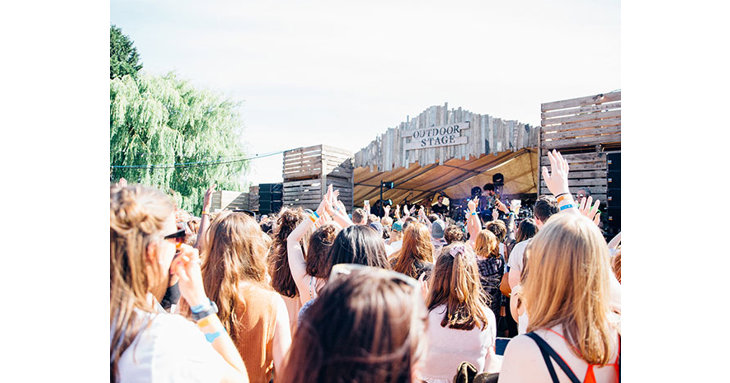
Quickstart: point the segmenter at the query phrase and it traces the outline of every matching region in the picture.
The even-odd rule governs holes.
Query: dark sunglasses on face
[[[176,248],[179,248],[182,243],[184,243],[186,236],[186,231],[184,228],[175,232],[164,237],[163,238],[163,239],[168,240],[170,240],[176,244]]]

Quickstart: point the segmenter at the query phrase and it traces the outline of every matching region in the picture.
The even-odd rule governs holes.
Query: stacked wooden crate
[[[589,190],[594,199],[599,199],[605,202],[607,193],[607,168],[606,153],[592,153],[562,154],[568,163],[570,170],[568,175],[570,189],[574,196],[578,189],[582,189]],[[550,193],[542,179],[540,191],[540,195],[549,195]],[[549,159],[546,155],[541,157],[541,166],[550,167]]]
[[[250,186],[249,191],[249,210],[256,212],[259,212],[260,205],[259,204],[259,186],[257,185],[253,185],[255,186]]]
[[[620,162],[621,140],[621,90],[608,93],[541,104],[541,126],[539,142],[540,165],[549,166],[548,152],[556,148],[569,163],[569,185],[573,193],[580,189],[588,189],[594,199],[602,200],[601,208],[607,213],[603,215],[608,221],[606,226],[613,231],[620,231]],[[540,194],[549,194],[540,172],[537,173],[540,180]]]
[[[211,203],[211,207],[212,211],[225,210],[244,209],[249,210],[249,193],[244,193],[237,191],[232,191],[220,190],[213,193]]]
[[[542,118],[539,145],[541,166],[550,165],[546,152],[556,149],[561,152],[570,165],[569,182],[571,190],[575,191],[581,188],[588,189],[594,197],[606,202],[608,169],[606,159],[606,152],[620,151],[621,135],[621,91],[616,91],[608,93],[541,104]],[[549,194],[544,182],[541,178],[540,194]],[[542,173],[538,172],[540,178]]]
[[[284,152],[283,175],[283,206],[299,206],[313,210],[317,208],[329,185],[333,185],[335,189],[340,191],[339,198],[345,205],[349,212],[352,208],[353,200],[353,174],[352,153],[345,150],[323,145],[314,146],[294,149]]]

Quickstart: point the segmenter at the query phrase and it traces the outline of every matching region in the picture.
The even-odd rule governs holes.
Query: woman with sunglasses
[[[246,365],[250,382],[266,383],[270,381],[274,369],[281,369],[284,357],[291,343],[291,337],[288,314],[284,301],[266,282],[266,255],[270,241],[269,237],[263,233],[254,219],[245,213],[233,212],[222,212],[211,223],[205,250],[206,258],[201,270],[207,294],[219,309],[218,316],[234,342]]]
[[[339,264],[333,267],[329,281],[317,299],[313,301],[296,334],[280,381],[285,383],[344,382],[370,382],[375,383],[419,381],[419,369],[425,348],[423,335],[426,317],[421,294],[416,281],[399,273],[360,265]]]
[[[496,354],[495,346],[496,338],[496,318],[485,302],[486,298],[481,286],[476,257],[469,246],[460,242],[456,242],[442,249],[433,271],[426,305],[429,312],[429,317],[427,330],[428,344],[427,358],[423,370],[423,379],[429,382],[451,382],[461,362],[468,362],[477,368],[477,373],[485,372],[490,373],[498,372],[500,368],[500,361]]]
[[[137,185],[123,187],[111,187],[110,195],[110,382],[162,381],[179,382],[197,381],[204,382],[248,382],[245,366],[234,344],[216,315],[217,309],[207,297],[203,284],[197,250],[183,244],[175,224],[174,206],[170,198],[158,190]],[[168,286],[171,273],[178,277],[181,295],[192,308],[194,323],[178,315],[166,313],[158,304]]]

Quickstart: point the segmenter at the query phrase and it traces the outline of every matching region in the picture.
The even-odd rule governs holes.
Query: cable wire
[[[191,167],[214,166],[239,162],[247,161],[259,158],[269,157],[275,155],[283,153],[285,151],[278,151],[276,152],[268,153],[240,159],[228,160],[206,161],[168,164],[150,165],[110,165],[110,168],[115,169],[141,169],[164,168],[184,168]]]

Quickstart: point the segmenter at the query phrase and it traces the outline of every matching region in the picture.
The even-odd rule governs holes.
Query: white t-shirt
[[[398,241],[395,241],[390,243],[389,245],[390,249],[389,250],[387,246],[386,248],[386,252],[389,251],[391,252],[386,254],[389,256],[395,252],[399,251],[402,247],[402,245],[403,241],[401,240]]]
[[[510,253],[508,263],[510,275],[516,272],[520,275],[524,267],[523,263],[524,253],[527,246],[530,240],[526,240],[516,244]]]
[[[428,382],[451,382],[461,362],[469,362],[477,368],[479,373],[483,372],[485,368],[485,360],[489,349],[495,347],[496,337],[496,319],[491,310],[486,309],[487,321],[487,326],[482,330],[477,327],[471,330],[464,330],[441,327],[441,322],[446,311],[446,306],[442,305],[433,309],[429,314],[427,331],[428,347],[426,361],[421,372],[422,378]]]
[[[162,313],[158,313],[151,323],[124,352],[121,356],[118,364],[119,382],[219,382],[222,378],[226,367],[226,363],[222,356],[218,354],[195,324],[179,315]],[[154,314],[137,312],[150,319]]]

